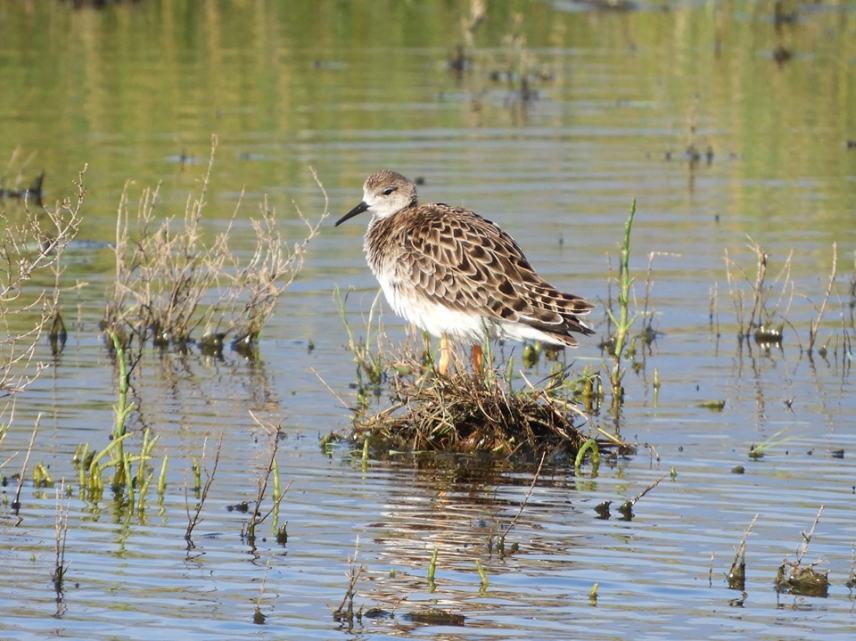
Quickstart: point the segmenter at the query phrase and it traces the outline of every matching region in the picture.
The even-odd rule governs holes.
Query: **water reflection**
[[[479,3],[208,3],[201,9],[184,2],[148,1],[74,10],[65,3],[0,3],[4,89],[0,94],[0,138],[13,154],[0,189],[22,190],[45,169],[44,198],[49,203],[65,194],[84,162],[92,167],[81,244],[69,249],[67,283],[89,283],[63,299],[70,340],[58,355],[39,344],[50,370],[18,401],[15,419],[0,443],[5,485],[0,504],[0,541],[4,550],[1,637],[233,639],[242,636],[307,638],[669,638],[850,639],[853,597],[844,584],[852,569],[853,429],[852,344],[856,290],[852,269],[854,181],[852,133],[856,23],[850,4],[825,3],[777,13],[773,4],[638,3],[637,10],[615,13],[577,2],[489,3],[479,19]],[[649,312],[660,335],[640,343],[621,414],[592,420],[640,444],[637,455],[602,463],[597,479],[562,468],[545,468],[500,554],[495,541],[523,506],[536,465],[402,456],[356,463],[345,443],[325,453],[317,437],[348,425],[349,416],[311,372],[345,395],[354,371],[329,294],[335,285],[357,287],[369,305],[375,288],[362,260],[358,229],[322,234],[252,358],[227,350],[221,358],[147,350],[134,379],[134,439],[146,426],[159,436],[153,467],[169,454],[166,492],[141,511],[107,492],[97,501],[69,496],[68,573],[60,596],[52,583],[56,505],[54,490],[24,485],[19,525],[9,506],[36,413],[48,411],[30,460],[77,485],[72,453],[81,441],[104,448],[113,420],[116,371],[95,330],[114,271],[115,211],[125,180],[162,185],[164,215],[180,212],[200,178],[212,131],[222,139],[211,188],[209,230],[223,228],[241,191],[290,213],[292,197],[308,212],[321,206],[306,164],[316,167],[337,209],[372,169],[387,166],[424,179],[424,196],[481,210],[513,234],[548,279],[605,302],[608,264],[632,198],[639,202],[633,259],[641,303],[645,255],[670,254],[654,266]],[[740,342],[722,252],[743,250],[748,232],[776,263],[793,251],[782,344]],[[293,481],[279,512],[290,536],[282,546],[268,521],[253,546],[240,536],[249,514],[227,508],[253,500],[270,455],[270,435],[251,420],[248,410],[285,428],[277,458],[283,482]],[[784,555],[793,553],[820,503],[827,505],[808,557],[825,561],[833,584],[826,600],[778,596],[772,581]],[[191,464],[223,434],[222,458],[188,555],[186,502],[194,505]],[[344,572],[358,534],[364,572],[355,600],[365,617],[348,631],[330,616],[346,587]],[[801,353],[829,273],[832,241],[839,243],[839,273],[812,359]],[[759,520],[747,542],[747,581],[739,597],[723,579],[742,533],[756,512]],[[665,475],[665,479],[635,504],[633,520],[621,520],[615,508]],[[596,345],[577,350],[575,367],[601,367]],[[433,608],[464,616],[463,626],[418,615]],[[433,550],[439,550],[434,592],[426,579]],[[749,257],[746,298],[749,305],[755,262]],[[749,458],[751,445],[767,443],[763,457]],[[393,616],[366,617],[369,607],[381,607]],[[594,582],[600,585],[596,607],[588,597]],[[259,602],[266,624],[252,623]],[[700,405],[725,400],[719,412]],[[488,577],[483,591],[476,560]],[[610,517],[595,509],[610,501]]]

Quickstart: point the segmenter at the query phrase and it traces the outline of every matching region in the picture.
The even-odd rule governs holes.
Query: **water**
[[[856,129],[856,14],[848,3],[802,5],[797,23],[776,28],[769,4],[642,3],[637,12],[600,12],[572,2],[492,5],[475,35],[472,66],[459,78],[447,68],[467,6],[453,3],[325,4],[144,2],[96,10],[59,3],[8,3],[0,6],[0,147],[10,159],[3,186],[27,182],[44,167],[48,201],[65,196],[84,162],[88,192],[79,244],[69,251],[66,281],[88,283],[63,298],[70,342],[55,363],[44,345],[38,357],[53,365],[18,399],[14,420],[0,445],[5,477],[19,471],[37,412],[43,415],[31,459],[75,485],[69,504],[68,573],[61,604],[53,590],[55,493],[24,484],[20,524],[10,510],[15,481],[5,487],[0,517],[2,638],[133,639],[335,638],[520,639],[853,638],[853,597],[844,584],[852,570],[855,430],[852,373],[842,345],[843,327],[853,335],[848,293],[856,244]],[[512,522],[527,494],[535,466],[392,456],[363,466],[344,444],[323,452],[318,435],[348,428],[349,413],[314,373],[350,404],[354,374],[331,289],[354,287],[347,309],[358,326],[376,291],[360,252],[364,220],[322,230],[303,271],[262,336],[261,360],[148,354],[134,380],[139,422],[158,434],[154,464],[169,454],[167,493],[161,508],[153,494],[143,515],[118,507],[107,492],[96,506],[78,497],[71,457],[79,442],[104,448],[113,422],[114,368],[96,330],[114,269],[109,249],[120,192],[162,182],[163,214],[179,214],[203,174],[212,132],[220,137],[206,216],[207,229],[221,229],[245,190],[234,242],[248,248],[247,220],[267,193],[292,238],[302,232],[291,201],[315,218],[322,201],[307,166],[315,167],[330,196],[334,218],[358,201],[364,176],[382,165],[425,180],[422,198],[466,205],[495,220],[516,237],[536,267],[556,284],[601,302],[629,203],[639,199],[632,260],[641,300],[649,254],[656,251],[651,302],[660,335],[639,373],[629,373],[621,434],[639,443],[638,454],[602,465],[596,479],[554,466],[544,470],[508,540],[520,549],[505,557],[487,549],[489,536]],[[755,272],[747,234],[769,251],[771,282],[792,250],[793,293],[782,351],[738,350],[723,257],[725,249],[751,280]],[[269,456],[270,436],[249,417],[248,410],[285,428],[277,459],[283,482],[292,482],[279,515],[290,533],[285,547],[276,543],[268,520],[254,549],[239,536],[249,515],[226,508],[252,498]],[[828,598],[777,596],[772,583],[783,556],[793,554],[821,504],[826,506],[807,557],[831,572]],[[222,457],[190,552],[185,548],[185,486],[207,436],[207,466],[222,433]],[[543,73],[530,103],[490,76],[521,54],[506,43],[515,29],[525,35],[529,64]],[[356,543],[363,566],[354,605],[394,612],[347,627],[332,618],[348,584],[345,573]],[[839,275],[817,341],[828,346],[827,358],[800,355],[829,276],[833,241],[837,242]],[[727,589],[724,578],[743,531],[756,513],[759,518],[748,541],[746,594]],[[464,625],[420,623],[408,617],[430,607],[465,616]],[[633,521],[621,521],[615,507],[665,475],[663,482],[637,503]],[[602,362],[594,339],[568,355],[581,367]],[[709,300],[715,285],[720,338],[710,329]],[[435,592],[425,578],[433,549],[439,550]],[[749,446],[774,437],[763,459],[749,460]],[[612,500],[612,519],[598,519],[594,506]],[[395,341],[402,325],[388,313],[384,323]],[[690,143],[703,155],[697,164],[684,157]],[[780,46],[793,53],[782,65],[772,58]],[[616,428],[605,411],[591,425]],[[725,399],[721,414],[698,404]],[[663,381],[658,395],[651,388],[654,367]],[[587,597],[594,582],[600,585],[596,607]],[[482,593],[476,559],[489,579]],[[268,618],[254,626],[255,606]]]

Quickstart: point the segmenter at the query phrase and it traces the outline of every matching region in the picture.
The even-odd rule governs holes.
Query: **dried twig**
[[[502,554],[504,551],[506,537],[515,525],[521,516],[533,492],[538,479],[547,453],[543,452],[540,461],[526,495],[517,512],[500,536],[497,547]]]
[[[745,556],[746,544],[748,537],[758,518],[756,513],[746,529],[736,550],[735,556],[726,579],[728,586],[732,589],[743,590],[745,586]]]
[[[209,160],[198,194],[187,199],[181,226],[174,226],[172,218],[159,219],[156,215],[159,187],[143,190],[135,219],[137,239],[132,242],[127,187],[120,200],[117,221],[115,252],[116,277],[105,313],[104,326],[121,331],[130,341],[137,340],[138,349],[149,339],[162,348],[173,344],[181,348],[189,344],[196,329],[205,329],[198,341],[203,351],[220,352],[228,335],[237,349],[249,350],[273,312],[277,300],[293,282],[302,269],[308,244],[316,237],[328,213],[329,199],[317,174],[310,168],[313,178],[324,196],[324,212],[312,223],[295,203],[297,214],[307,228],[306,236],[289,246],[279,229],[275,210],[264,200],[259,218],[250,221],[256,236],[255,252],[245,261],[230,248],[229,236],[243,199],[239,197],[228,225],[209,244],[203,240],[202,219],[218,141],[212,136]]]
[[[820,306],[817,310],[817,314],[814,320],[811,322],[807,350],[809,357],[812,356],[817,334],[827,303],[832,291],[837,271],[837,242],[833,242],[832,249],[832,262],[830,272],[826,289]]]
[[[341,602],[334,612],[332,617],[337,621],[344,622],[349,626],[353,625],[354,616],[353,601],[356,594],[356,585],[362,573],[366,568],[362,565],[357,565],[359,546],[359,537],[360,536],[356,535],[353,555],[348,557],[348,568],[346,574],[348,581],[348,586]]]
[[[20,501],[20,497],[24,481],[29,460],[39,426],[42,415],[40,411],[35,420],[34,425],[21,471],[19,475],[15,497],[11,506],[14,514],[18,516],[21,506]]]
[[[68,520],[69,510],[68,505],[65,501],[65,483],[63,479],[60,484],[56,488],[56,507],[55,530],[55,564],[52,578],[57,596],[58,605],[63,599],[63,581],[68,568],[65,562],[65,552],[68,527]]]
[[[251,410],[250,415],[257,424],[272,433],[272,442],[271,453],[267,467],[258,482],[258,489],[252,514],[245,526],[244,534],[249,544],[254,546],[256,527],[262,523],[277,509],[291,486],[291,482],[287,483],[285,488],[274,500],[272,507],[265,514],[261,513],[262,505],[267,489],[270,478],[275,466],[281,427],[261,422]]]
[[[55,207],[32,211],[25,205],[21,220],[0,212],[0,331],[0,398],[12,396],[29,386],[46,366],[39,364],[31,368],[37,344],[46,327],[57,318],[59,299],[59,277],[62,271],[60,264],[64,252],[77,233],[81,220],[80,212],[86,196],[83,184],[85,166],[78,177],[76,201],[68,197]],[[54,269],[54,289],[43,288],[28,292],[27,287],[37,274]],[[36,314],[35,322],[29,319]]]
[[[650,484],[641,492],[632,499],[626,501],[618,508],[625,520],[631,520],[633,516],[632,509],[639,500],[656,487],[666,478],[666,474]]]
[[[188,520],[188,523],[184,537],[187,543],[187,551],[195,548],[192,538],[192,532],[200,520],[200,515],[212,484],[218,467],[223,441],[223,434],[221,433],[215,454],[212,468],[210,472],[205,468],[206,479],[201,491],[200,497],[194,509],[194,513],[191,516],[187,495],[187,488],[185,485],[185,507]],[[207,436],[203,445],[203,462],[205,457],[205,450],[207,443]]]
[[[803,559],[807,552],[822,513],[825,507],[821,505],[808,532],[801,532],[801,540],[796,552],[795,561],[789,561],[786,556],[778,570],[775,582],[778,591],[811,596],[827,596],[829,583],[827,573],[815,569],[814,564],[804,565]]]

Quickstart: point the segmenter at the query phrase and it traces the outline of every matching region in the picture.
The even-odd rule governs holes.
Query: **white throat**
[[[375,219],[384,219],[392,216],[403,209],[407,207],[409,203],[403,197],[381,197],[368,191],[364,190],[363,200],[368,206],[368,211]]]

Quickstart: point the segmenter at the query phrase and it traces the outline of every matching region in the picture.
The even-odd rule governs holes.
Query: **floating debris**
[[[726,400],[706,400],[698,403],[698,407],[708,409],[713,411],[722,412],[726,404]]]
[[[404,614],[404,618],[414,623],[429,625],[444,625],[461,626],[465,625],[466,616],[446,610],[433,608],[416,611]]]

